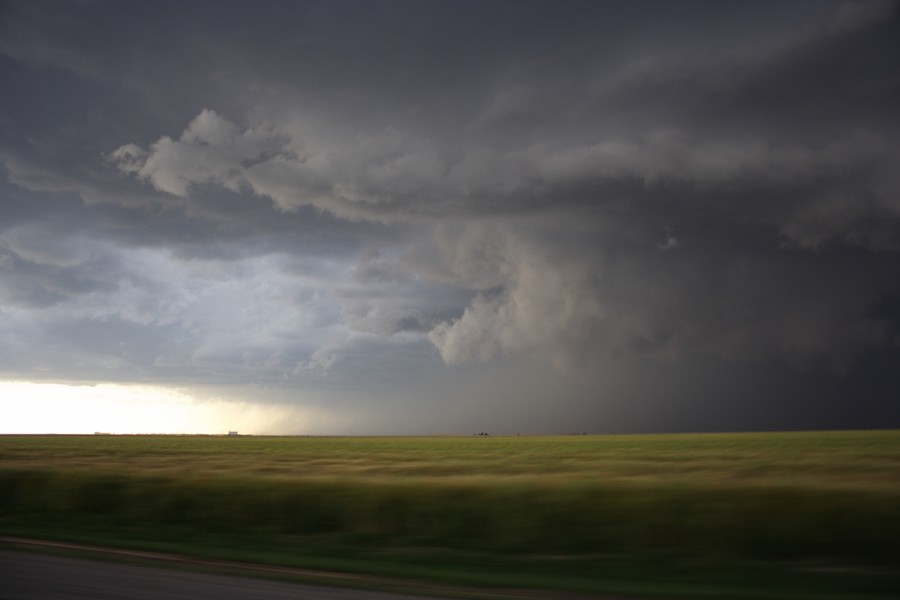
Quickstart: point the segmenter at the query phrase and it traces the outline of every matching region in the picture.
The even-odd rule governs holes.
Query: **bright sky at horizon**
[[[0,395],[5,401],[3,405],[6,409],[0,422],[0,434],[52,433],[61,434],[90,434],[98,432],[116,434],[146,433],[175,434],[222,434],[235,430],[247,434],[298,434],[308,431],[312,421],[301,407],[266,405],[217,399],[201,399],[184,391],[168,389],[158,386],[111,384],[85,385],[0,381]]]

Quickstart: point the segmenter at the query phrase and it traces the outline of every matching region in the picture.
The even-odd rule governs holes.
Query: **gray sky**
[[[186,391],[198,402],[211,398],[319,414],[319,420],[273,419],[255,429],[281,433],[534,433],[900,427],[900,10],[896,2],[465,2],[10,2],[0,7],[0,380],[74,385],[131,384]],[[27,394],[0,399],[7,418],[28,406]]]

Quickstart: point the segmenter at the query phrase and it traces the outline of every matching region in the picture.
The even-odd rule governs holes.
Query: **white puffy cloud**
[[[123,172],[132,173],[139,178],[147,181],[158,190],[182,197],[187,197],[192,187],[204,185],[218,185],[235,192],[239,191],[242,184],[241,170],[245,164],[267,159],[266,154],[280,150],[278,137],[273,132],[262,129],[248,129],[242,132],[235,124],[220,116],[214,111],[205,109],[189,123],[178,140],[163,136],[146,151],[133,144],[125,144],[111,153],[110,158]]]
[[[251,127],[243,130],[214,111],[204,109],[187,127],[177,141],[165,136],[145,150],[130,142],[111,152],[108,158],[123,172],[133,174],[158,190],[183,198],[190,196],[193,189],[203,186],[219,186],[236,193],[246,189],[271,200],[277,208],[288,212],[308,204],[346,218],[394,218],[412,208],[411,199],[423,194],[432,196],[443,175],[444,163],[433,146],[425,140],[411,138],[390,127],[375,136],[359,136],[347,142],[296,138],[285,134],[291,128]]]

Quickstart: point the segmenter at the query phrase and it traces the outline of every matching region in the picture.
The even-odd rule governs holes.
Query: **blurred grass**
[[[586,561],[596,570],[612,561],[652,564],[759,561],[861,568],[895,567],[900,561],[900,431],[619,436],[366,438],[133,436],[0,436],[0,532],[64,536],[95,536],[149,543],[191,539],[207,554],[230,539],[246,548],[268,546],[284,556],[301,546],[324,556],[381,555],[385,553],[479,555],[522,561],[536,559],[561,577],[571,565]]]
[[[170,474],[192,473],[259,476],[384,478],[411,477],[539,477],[618,480],[702,479],[708,481],[783,482],[787,479],[816,486],[900,485],[900,434],[896,431],[602,436],[494,437],[347,437],[101,436],[0,436],[0,466],[48,466],[78,469],[134,470],[138,466],[143,473]]]

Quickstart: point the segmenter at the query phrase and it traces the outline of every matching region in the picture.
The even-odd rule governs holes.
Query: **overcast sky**
[[[279,409],[259,433],[555,433],[900,427],[900,9],[895,2],[648,2],[407,1],[233,2],[22,1],[0,6],[0,380],[78,385],[133,384],[183,392],[200,403],[213,398]],[[22,394],[0,399],[7,419],[29,403]]]

